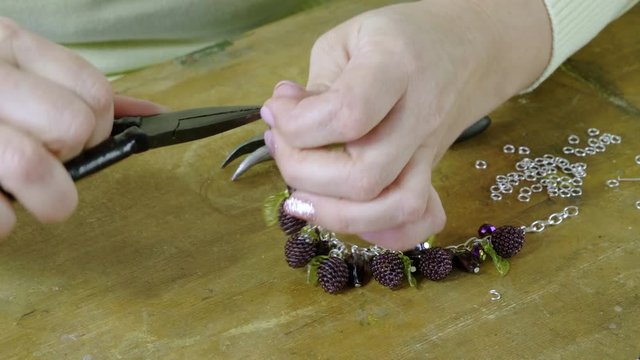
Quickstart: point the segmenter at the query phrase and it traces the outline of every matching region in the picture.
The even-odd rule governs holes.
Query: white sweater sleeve
[[[553,37],[552,52],[550,61],[542,74],[525,92],[533,90],[548,77],[568,58],[594,38],[601,30],[636,4],[640,0],[544,0],[550,19]]]

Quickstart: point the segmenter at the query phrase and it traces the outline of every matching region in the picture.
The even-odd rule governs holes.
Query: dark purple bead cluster
[[[522,228],[513,226],[504,226],[496,229],[491,235],[491,243],[498,255],[504,258],[509,258],[515,255],[520,251],[524,244],[524,231]]]
[[[333,248],[328,242],[315,239],[302,231],[308,223],[286,214],[280,205],[279,223],[283,232],[289,236],[284,248],[285,258],[290,267],[299,268],[309,265],[315,257],[321,256],[317,269],[318,282],[326,292],[335,294],[349,287],[359,287],[367,283],[371,277],[384,286],[393,290],[403,287],[407,271],[418,269],[417,273],[430,280],[435,281],[443,280],[452,272],[454,267],[472,273],[479,273],[480,265],[485,259],[486,255],[480,243],[472,244],[470,248],[462,250],[438,247],[420,248],[402,253],[387,251],[372,253],[348,253],[337,256],[332,255]],[[509,226],[496,227],[485,223],[478,230],[479,239],[488,239],[496,254],[504,258],[510,257],[518,253],[524,244],[524,231],[521,227]]]
[[[397,254],[392,252],[386,252],[373,257],[370,263],[372,274],[374,279],[384,286],[393,289],[397,289],[401,287],[404,279],[404,264],[401,257]]]

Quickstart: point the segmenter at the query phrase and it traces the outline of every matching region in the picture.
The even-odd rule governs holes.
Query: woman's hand
[[[150,103],[123,97],[114,97],[110,84],[102,74],[88,63],[70,51],[25,30],[9,19],[0,18],[0,185],[42,222],[55,222],[65,220],[77,206],[77,195],[75,185],[63,166],[63,162],[105,139],[110,133],[114,116],[114,101],[116,111],[125,114],[148,114],[162,111],[159,107]],[[12,229],[16,220],[12,204],[7,198],[0,196],[0,237],[6,236]]]
[[[306,88],[287,81],[279,83],[263,109],[263,118],[272,128],[264,135],[286,183],[296,190],[285,206],[287,212],[337,232],[358,234],[367,241],[392,249],[407,249],[442,229],[445,222],[445,212],[431,181],[432,169],[455,139],[465,128],[529,85],[542,73],[550,57],[551,29],[542,0],[503,0],[481,1],[457,0],[426,0],[386,7],[360,15],[323,35],[314,46],[311,57],[309,81]]]

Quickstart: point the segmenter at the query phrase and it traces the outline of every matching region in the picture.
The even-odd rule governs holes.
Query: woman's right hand
[[[76,54],[65,48],[23,29],[10,19],[0,17],[0,185],[8,192],[41,222],[48,223],[61,221],[69,217],[77,205],[78,197],[74,183],[65,169],[63,162],[77,155],[85,148],[94,146],[109,136],[114,118],[114,107],[123,106],[122,112],[141,115],[160,112],[162,108],[147,102],[114,96],[111,86],[103,74]],[[5,196],[0,196],[0,238],[8,235],[14,226],[16,218],[12,203]]]

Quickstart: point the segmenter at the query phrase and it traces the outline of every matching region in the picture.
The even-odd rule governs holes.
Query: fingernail
[[[274,97],[296,97],[305,91],[303,87],[299,84],[287,80],[283,80],[276,85],[274,89]]]
[[[269,150],[269,153],[273,156],[275,152],[275,145],[273,139],[273,135],[271,131],[270,130],[266,130],[263,136],[263,138],[265,143]]]
[[[272,112],[265,106],[263,106],[260,111],[261,116],[262,118],[269,127],[273,127],[274,122],[274,118]]]
[[[168,113],[172,111],[173,110],[168,107],[164,106],[163,105],[155,104],[160,114],[161,113]]]
[[[284,204],[283,208],[287,214],[305,220],[309,221],[313,220],[315,214],[315,210],[314,206],[310,202],[304,201],[292,196],[287,199]]]

